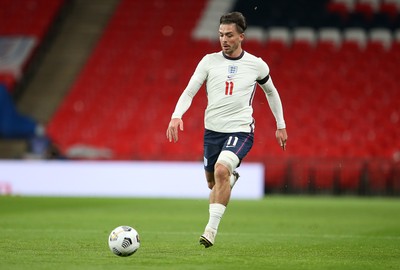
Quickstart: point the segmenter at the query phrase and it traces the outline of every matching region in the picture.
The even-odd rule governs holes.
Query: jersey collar
[[[222,55],[225,56],[223,57],[229,60],[238,60],[242,58],[244,54],[245,51],[243,49],[241,53],[238,57],[230,57],[227,55],[225,55],[222,51]]]

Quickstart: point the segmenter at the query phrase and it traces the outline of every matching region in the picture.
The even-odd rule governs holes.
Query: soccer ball
[[[129,256],[133,254],[137,251],[140,246],[140,240],[138,232],[130,226],[119,226],[112,231],[109,236],[108,241],[109,247],[112,253],[118,256],[124,257]]]

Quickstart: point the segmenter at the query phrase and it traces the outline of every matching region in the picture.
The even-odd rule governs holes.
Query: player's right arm
[[[178,141],[178,132],[179,130],[183,131],[183,123],[182,116],[189,108],[195,95],[196,95],[204,81],[206,80],[207,76],[207,67],[206,69],[207,61],[207,56],[205,56],[199,63],[187,86],[180,96],[176,105],[166,132],[167,139],[171,142],[173,141],[176,142]]]

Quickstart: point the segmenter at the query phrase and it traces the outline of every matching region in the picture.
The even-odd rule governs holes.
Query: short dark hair
[[[231,12],[221,16],[220,20],[220,24],[235,24],[239,33],[244,33],[247,27],[246,19],[241,12]]]

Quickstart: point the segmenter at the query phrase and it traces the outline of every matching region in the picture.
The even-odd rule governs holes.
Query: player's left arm
[[[283,109],[282,103],[278,92],[272,81],[272,79],[269,75],[264,78],[258,82],[260,86],[263,90],[266,95],[268,102],[270,108],[276,120],[277,125],[276,138],[283,150],[285,150],[288,136],[287,135],[286,126],[284,118]]]

